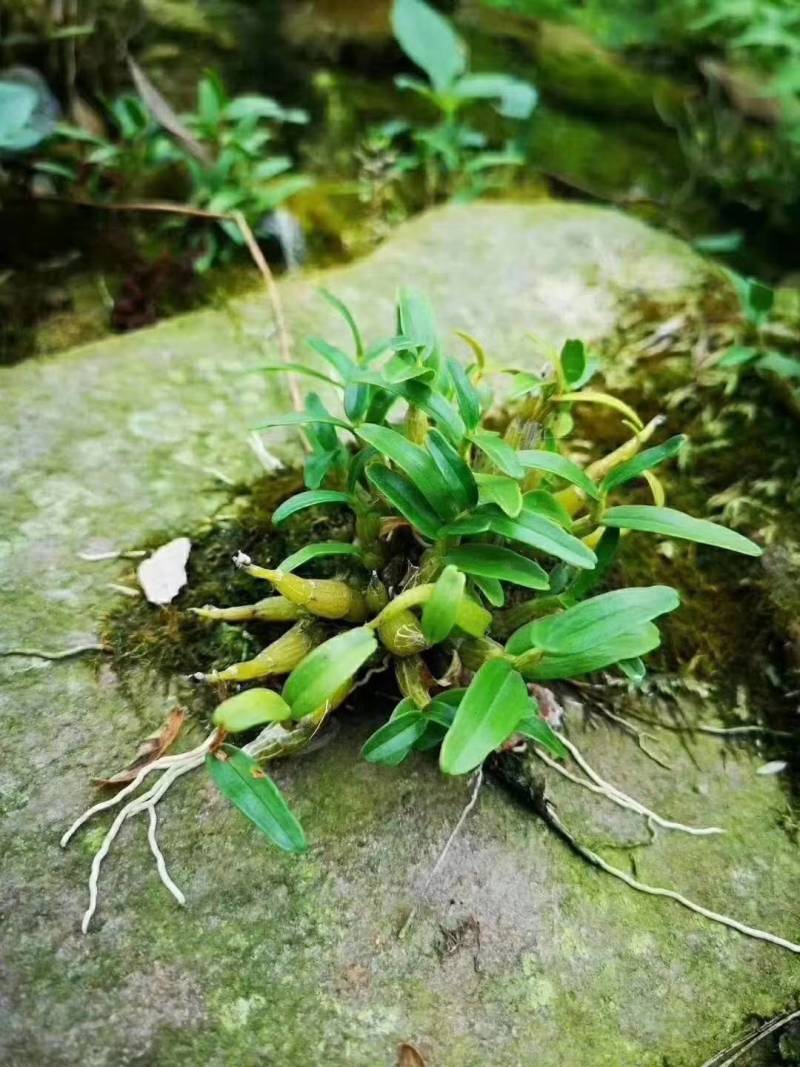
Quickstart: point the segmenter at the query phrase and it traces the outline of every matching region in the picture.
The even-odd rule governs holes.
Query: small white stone
[[[137,569],[137,577],[147,600],[152,603],[163,606],[170,603],[187,583],[186,565],[191,548],[191,541],[185,537],[179,537],[156,549],[151,556],[142,562]]]

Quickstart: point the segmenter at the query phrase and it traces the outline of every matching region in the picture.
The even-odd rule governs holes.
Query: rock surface
[[[357,749],[376,722],[343,715],[341,730],[325,747],[274,771],[313,842],[310,853],[297,859],[270,850],[201,774],[184,779],[162,805],[159,837],[172,873],[187,895],[181,911],[157,881],[142,825],[129,825],[107,863],[97,918],[88,936],[79,933],[89,865],[107,824],[99,819],[62,854],[58,835],[94,797],[91,780],[122,765],[170,708],[169,697],[148,678],[122,685],[107,666],[84,659],[50,662],[29,655],[0,658],[4,751],[0,772],[3,950],[0,965],[0,1063],[30,1065],[193,1064],[392,1065],[399,1041],[413,1041],[432,1067],[621,1067],[696,1067],[751,1023],[795,1004],[800,978],[797,956],[714,926],[670,902],[636,894],[573,856],[541,823],[489,784],[424,901],[419,889],[467,798],[466,782],[443,780],[427,757],[394,771],[358,762]],[[134,547],[147,537],[187,535],[226,499],[214,472],[236,481],[259,469],[244,442],[247,425],[289,403],[280,383],[232,373],[273,353],[269,310],[258,292],[246,300],[47,359],[2,369],[0,589],[4,600],[2,647],[57,649],[92,640],[126,564],[82,562],[79,551]],[[685,246],[615,212],[576,206],[474,205],[442,209],[410,223],[368,260],[323,275],[282,282],[283,298],[295,341],[313,331],[335,340],[342,327],[314,289],[320,280],[351,305],[371,338],[391,331],[393,292],[409,280],[432,295],[444,330],[467,329],[499,357],[531,362],[530,330],[554,345],[573,335],[599,340],[612,330],[618,298],[634,288],[672,298],[700,283],[705,267]],[[547,783],[563,819],[581,839],[648,883],[674,886],[705,905],[798,940],[797,849],[779,823],[785,804],[779,778],[755,775],[760,760],[745,749],[723,751],[715,738],[663,737],[671,772],[647,760],[632,740],[606,725],[585,733],[576,720],[571,735],[601,772],[661,812],[690,823],[726,825],[731,832],[707,839],[660,832],[651,845],[643,822],[558,779]],[[416,902],[418,916],[402,943],[395,931]]]

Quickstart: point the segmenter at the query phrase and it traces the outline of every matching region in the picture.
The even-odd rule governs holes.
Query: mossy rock
[[[157,881],[141,825],[128,829],[113,851],[102,879],[100,910],[89,936],[79,934],[89,864],[106,824],[100,819],[63,854],[56,843],[63,829],[95,796],[90,780],[122,765],[175,702],[161,680],[141,668],[121,680],[109,662],[1,658],[4,754],[1,778],[4,944],[0,1061],[33,1065],[244,1064],[392,1066],[399,1041],[412,1041],[436,1067],[557,1067],[696,1067],[751,1024],[796,1003],[797,957],[695,917],[674,903],[638,894],[584,864],[534,816],[490,783],[426,894],[424,880],[467,798],[467,783],[443,779],[425,755],[394,771],[359,762],[357,749],[379,720],[375,708],[340,714],[340,730],[324,748],[274,769],[313,846],[299,859],[271,851],[201,774],[185,778],[161,807],[160,840],[172,873],[187,894],[188,907],[180,910]],[[259,466],[245,445],[246,427],[290,406],[282,384],[234,373],[274,353],[269,307],[260,289],[242,300],[49,358],[3,369],[2,470],[6,481],[0,554],[4,647],[62,648],[94,637],[116,596],[107,583],[129,583],[131,563],[82,561],[80,551],[130,547],[162,537],[205,530],[231,508],[229,485],[255,479]],[[351,304],[370,338],[386,335],[397,285],[411,281],[432,296],[446,337],[459,327],[479,336],[497,358],[534,365],[529,330],[555,346],[576,333],[599,344],[611,336],[625,294],[676,300],[703,284],[707,266],[684,245],[614,211],[562,205],[481,205],[445,208],[412,221],[367,260],[321,274],[284,280],[280,289],[296,348],[311,331],[346,342],[346,331],[315,291],[321,282]],[[786,803],[779,778],[754,774],[764,757],[749,748],[722,748],[718,738],[663,732],[659,747],[671,770],[655,765],[609,721],[586,730],[572,713],[571,736],[600,771],[647,804],[685,822],[724,825],[730,832],[708,839],[661,833],[650,843],[642,821],[555,777],[546,784],[564,823],[612,862],[756,926],[796,937],[798,858],[782,823]],[[685,711],[712,720],[725,712],[712,693]],[[404,941],[397,928],[414,905],[418,913]]]

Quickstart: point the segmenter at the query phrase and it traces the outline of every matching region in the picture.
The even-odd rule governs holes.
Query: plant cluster
[[[250,94],[229,98],[218,76],[209,73],[198,82],[196,111],[178,117],[186,136],[176,136],[173,122],[166,126],[164,118],[139,95],[128,94],[118,98],[108,110],[114,136],[102,137],[70,125],[58,126],[55,151],[36,166],[97,198],[123,199],[137,193],[168,169],[172,180],[185,187],[187,204],[204,211],[226,215],[238,210],[253,228],[292,195],[311,184],[309,178],[292,172],[292,159],[275,150],[276,137],[283,124],[302,124],[308,120],[305,111],[284,108],[266,95]],[[223,219],[218,222],[191,220],[189,243],[195,252],[194,265],[200,271],[229,256],[234,246],[244,244],[242,232],[231,220]],[[186,219],[175,219],[170,225],[187,228]],[[78,155],[77,164],[68,157]]]
[[[499,150],[492,148],[486,135],[468,124],[464,114],[480,102],[489,101],[502,117],[519,121],[528,119],[537,104],[537,91],[529,83],[502,73],[473,73],[469,70],[467,47],[446,19],[422,0],[395,0],[392,12],[392,26],[396,40],[406,55],[426,76],[426,80],[402,75],[395,79],[396,86],[417,93],[434,108],[439,118],[433,125],[422,127],[396,118],[381,127],[379,133],[391,143],[396,144],[400,153],[394,165],[394,172],[399,175],[414,171],[423,172],[428,198],[433,200],[443,193],[466,199],[479,195],[500,180],[501,173],[524,163],[525,157],[519,146],[509,142]]]
[[[239,555],[236,564],[271,585],[275,593],[251,605],[196,609],[203,618],[231,623],[264,620],[287,623],[286,632],[252,659],[196,678],[244,687],[221,703],[212,717],[217,730],[204,758],[221,791],[279,847],[296,852],[305,846],[304,832],[260,764],[304,745],[373,670],[393,669],[401,698],[387,721],[366,741],[361,754],[370,762],[396,766],[416,750],[437,750],[441,770],[450,776],[472,773],[491,753],[524,737],[557,757],[565,754],[561,738],[535,697],[536,684],[573,679],[598,670],[615,670],[636,684],[646,674],[642,658],[661,643],[656,620],[679,605],[678,592],[662,585],[597,592],[627,531],[644,532],[759,556],[759,547],[735,531],[667,507],[655,469],[678,454],[686,441],[682,435],[644,448],[663,421],[657,417],[644,426],[634,409],[589,384],[596,367],[580,341],[568,340],[541,375],[493,366],[477,341],[462,334],[474,358],[467,367],[444,350],[428,303],[411,291],[400,295],[395,335],[368,347],[347,307],[327,293],[353,334],[350,353],[318,337],[309,342],[328,369],[270,363],[265,373],[289,370],[319,379],[340,394],[342,408],[334,413],[317,393],[307,394],[304,411],[270,418],[264,427],[301,426],[311,448],[305,462],[305,489],[278,506],[271,521],[278,527],[308,508],[345,508],[351,511],[356,535],[348,542],[313,541],[271,568]],[[584,405],[603,405],[618,413],[631,436],[615,450],[584,467],[569,457],[574,410]],[[303,577],[297,572],[315,560],[332,559],[346,570],[331,578]],[[644,483],[653,503],[623,502],[635,484]],[[227,736],[262,730],[242,748],[229,744]],[[285,677],[281,690],[263,683]]]
[[[774,290],[758,280],[744,278],[730,271],[731,277],[740,299],[744,323],[736,342],[725,353],[716,365],[719,369],[735,371],[731,388],[735,387],[742,372],[752,370],[773,375],[785,381],[796,382],[800,377],[800,358],[775,349],[768,334],[769,321],[774,307]]]

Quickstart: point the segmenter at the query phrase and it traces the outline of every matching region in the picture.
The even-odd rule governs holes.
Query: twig
[[[464,824],[468,816],[475,806],[483,780],[483,768],[478,768],[475,777],[470,797],[448,838],[435,863],[431,869],[419,894],[417,902],[412,909],[400,928],[397,935],[398,940],[403,939],[424,899],[433,880],[443,863],[454,841]]]
[[[291,362],[291,341],[287,328],[279,293],[269,266],[254,236],[251,228],[241,212],[216,212],[168,201],[133,201],[122,203],[103,203],[81,198],[70,198],[45,195],[36,198],[77,206],[115,211],[151,212],[182,215],[210,220],[233,222],[239,229],[252,258],[264,281],[278,331],[281,358],[286,363]],[[300,412],[304,409],[299,386],[295,375],[287,371],[290,394],[294,410]]]
[[[148,555],[147,550],[110,550],[108,551],[94,552],[84,551],[77,554],[79,559],[89,562],[114,561],[120,559],[140,559]]]
[[[254,236],[251,228],[240,211],[235,211],[231,217],[240,230],[252,257],[264,280],[277,327],[281,359],[286,363],[290,363],[292,357],[290,336],[287,329],[280,296],[271,271],[261,249]],[[287,371],[287,375],[293,407],[296,412],[303,412],[303,403],[297,378],[291,371]]]
[[[592,781],[613,801],[634,811],[666,829],[678,830],[696,836],[705,836],[725,832],[722,828],[714,827],[703,827],[697,828],[663,818],[601,777],[591,767],[574,744],[562,734],[559,734],[560,739],[573,757],[576,762]]]
[[[10,657],[14,656],[39,658],[51,661],[59,661],[95,651],[107,652],[111,651],[106,645],[99,643],[88,643],[59,651],[48,651],[32,648],[16,648],[0,650],[0,657]]]
[[[544,821],[566,841],[573,850],[594,866],[617,878],[636,891],[652,896],[663,897],[673,900],[689,910],[704,917],[752,938],[771,943],[800,955],[800,946],[776,935],[751,927],[723,914],[715,912],[700,905],[673,890],[649,885],[638,881],[630,875],[606,862],[601,856],[579,842],[558,818],[546,798],[538,810]]]
[[[763,1024],[757,1031],[748,1038],[744,1038],[718,1053],[709,1060],[705,1061],[702,1067],[731,1067],[742,1055],[764,1039],[790,1023],[800,1017],[800,1009],[776,1017]],[[725,1059],[721,1059],[724,1055]]]

